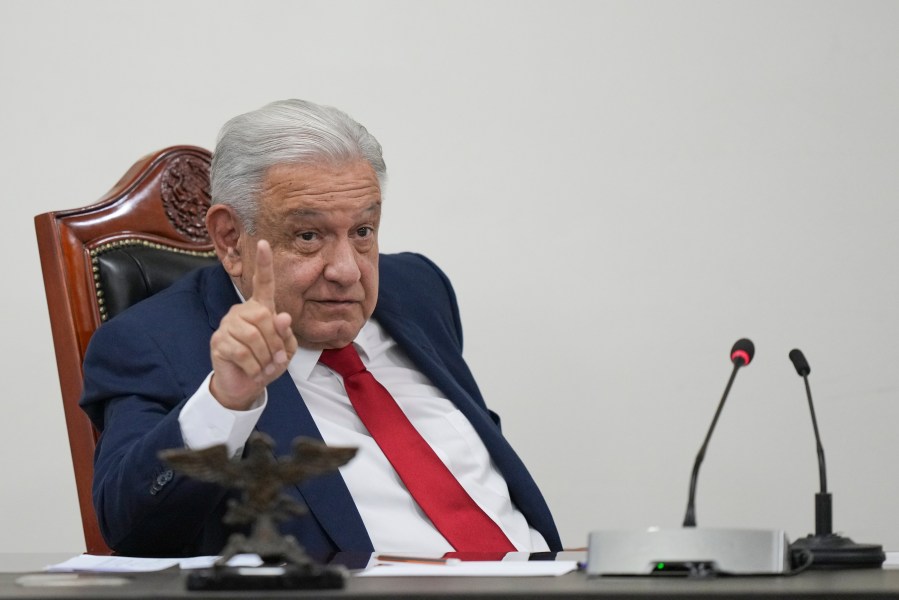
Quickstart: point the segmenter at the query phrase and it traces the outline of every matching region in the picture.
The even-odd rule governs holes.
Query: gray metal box
[[[696,574],[696,570],[733,574],[782,574],[789,571],[788,540],[783,530],[695,528],[662,529],[651,528],[646,530],[620,530],[596,531],[589,534],[587,571],[588,575],[631,575]]]

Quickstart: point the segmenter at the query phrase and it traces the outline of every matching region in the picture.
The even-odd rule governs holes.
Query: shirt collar
[[[294,376],[307,381],[311,375],[313,370],[318,363],[322,350],[299,347],[291,360],[289,367],[291,372]],[[364,364],[367,363],[372,341],[371,336],[376,327],[370,319],[365,324],[356,337],[353,342]]]

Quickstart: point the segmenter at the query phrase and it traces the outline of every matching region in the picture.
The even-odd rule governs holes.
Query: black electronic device
[[[827,490],[825,459],[814,408],[808,378],[810,367],[803,353],[798,349],[793,349],[788,355],[797,372],[804,380],[816,443],[819,468],[820,491],[815,498],[815,533],[794,541],[790,546],[791,550],[803,550],[809,552],[812,557],[811,568],[879,568],[886,558],[882,546],[874,544],[859,544],[848,538],[832,532],[832,496]]]

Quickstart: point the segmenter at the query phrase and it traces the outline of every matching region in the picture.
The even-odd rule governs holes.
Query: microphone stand
[[[695,504],[696,490],[699,470],[712,434],[722,410],[724,404],[739,369],[744,363],[742,358],[737,358],[734,362],[734,367],[716,411],[704,441],[695,459],[691,477],[688,498],[688,502],[683,523],[683,527],[696,527],[695,508]]]
[[[812,557],[811,568],[831,569],[848,568],[879,568],[886,558],[881,545],[873,544],[858,544],[851,539],[832,532],[832,496],[827,490],[824,452],[820,437],[808,379],[809,368],[805,362],[803,370],[797,365],[797,370],[804,380],[816,440],[821,491],[815,495],[815,535],[810,534],[793,542],[790,546],[791,551],[799,550],[808,552]]]

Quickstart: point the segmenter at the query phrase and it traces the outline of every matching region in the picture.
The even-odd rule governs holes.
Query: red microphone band
[[[731,356],[731,360],[735,362],[738,357],[743,360],[743,366],[749,365],[750,360],[750,356],[746,351],[742,350],[735,350]]]

